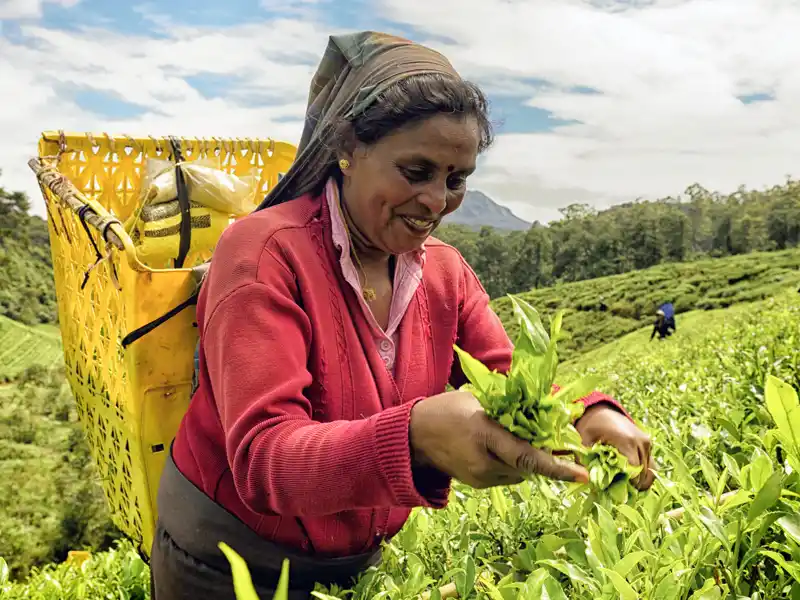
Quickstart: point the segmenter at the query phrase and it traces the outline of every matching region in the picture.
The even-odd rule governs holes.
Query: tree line
[[[31,325],[39,323],[52,323],[57,321],[57,307],[47,224],[43,219],[29,214],[31,202],[23,192],[11,192],[0,186],[0,315]]]
[[[585,204],[572,204],[560,210],[563,218],[547,225],[536,222],[525,232],[504,232],[485,227],[476,231],[460,225],[442,225],[436,236],[459,249],[493,298],[565,282],[582,280],[647,268],[658,264],[791,248],[800,244],[800,180],[787,179],[786,183],[762,191],[741,189],[725,196],[696,185],[688,187],[683,197],[669,197],[652,201],[641,200],[598,211]],[[30,215],[30,201],[22,192],[9,192],[0,186],[0,314],[29,324],[56,322],[57,312],[47,227],[43,219]]]
[[[548,225],[535,222],[528,231],[504,232],[485,227],[477,231],[458,225],[443,225],[436,233],[437,237],[459,249],[493,298],[509,293],[517,293],[562,282],[583,280],[647,268],[658,264],[793,248],[800,244],[800,181],[787,179],[786,183],[761,191],[742,188],[726,196],[694,184],[687,189],[682,197],[671,197],[655,200],[639,200],[599,211],[585,204],[573,204],[560,210],[563,218]]]

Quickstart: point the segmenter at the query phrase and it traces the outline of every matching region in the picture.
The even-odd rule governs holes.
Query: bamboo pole
[[[69,180],[53,166],[46,164],[37,157],[28,161],[28,165],[35,174],[42,185],[48,188],[75,213],[84,210],[84,220],[98,231],[104,234],[106,240],[121,250],[125,250],[125,246],[109,225],[119,222],[115,219],[99,215],[81,199],[82,194]]]

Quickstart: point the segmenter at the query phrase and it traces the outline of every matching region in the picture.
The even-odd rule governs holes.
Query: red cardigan
[[[399,328],[396,380],[383,364],[363,312],[351,287],[344,282],[333,245],[327,205],[321,199],[307,196],[253,214],[227,228],[219,242],[196,308],[200,337],[199,387],[178,430],[172,453],[177,467],[191,482],[266,539],[322,556],[343,556],[369,551],[399,531],[414,506],[443,507],[447,502],[450,479],[434,470],[411,471],[408,428],[410,411],[416,400],[443,392],[448,382],[457,387],[465,382],[452,348],[454,342],[491,368],[505,372],[510,366],[512,345],[475,274],[453,247],[430,238],[422,281]],[[588,405],[613,399],[597,392],[582,400]]]

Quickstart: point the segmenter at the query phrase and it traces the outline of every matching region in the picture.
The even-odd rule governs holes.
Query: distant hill
[[[781,295],[789,290],[797,298],[796,290],[800,282],[800,248],[780,252],[758,253],[684,263],[669,263],[628,273],[535,289],[519,295],[542,313],[546,321],[559,309],[564,309],[564,329],[568,336],[559,345],[559,357],[567,361],[643,327],[652,326],[657,306],[666,301],[673,302],[677,315],[677,327],[679,334],[686,328],[682,315],[688,311],[721,309]],[[517,328],[509,298],[501,297],[492,301],[492,306],[512,336],[516,336]]]
[[[469,190],[466,195],[462,204],[455,212],[444,219],[445,223],[464,225],[471,228],[479,229],[483,226],[490,226],[500,230],[519,231],[529,230],[531,224],[521,219],[515,215],[507,208],[498,204],[482,192]]]
[[[58,327],[50,325],[28,326],[0,315],[0,384],[13,380],[30,367],[37,365],[48,369],[58,365],[63,359],[61,342]]]

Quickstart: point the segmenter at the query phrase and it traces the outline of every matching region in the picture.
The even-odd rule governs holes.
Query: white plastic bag
[[[184,175],[190,201],[220,212],[235,216],[244,216],[254,211],[259,202],[257,198],[259,179],[257,169],[253,169],[251,175],[240,177],[227,173],[219,168],[219,162],[212,159],[201,159],[193,161],[180,163],[180,167]],[[174,200],[178,196],[175,177],[175,163],[166,160],[148,159],[145,165],[145,174],[142,181],[142,196],[141,205],[150,204],[158,204]]]

